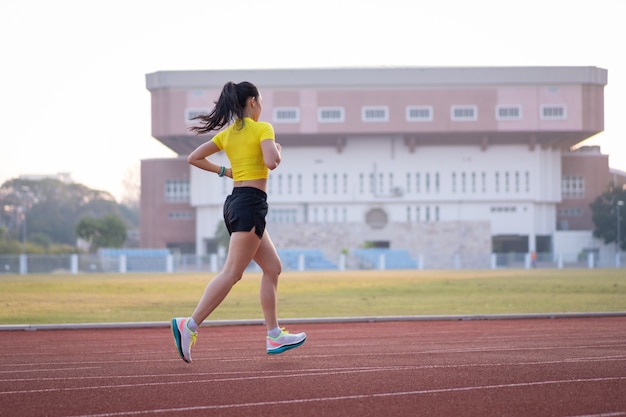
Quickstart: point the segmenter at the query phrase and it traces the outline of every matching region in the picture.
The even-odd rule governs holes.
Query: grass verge
[[[279,316],[285,318],[412,315],[501,314],[626,311],[626,275],[623,270],[596,269],[592,270],[499,270],[477,271],[388,271],[290,272],[282,274],[279,286]],[[212,274],[112,274],[0,276],[0,324],[34,324],[166,321],[175,316],[191,314]],[[218,320],[261,319],[262,315],[258,300],[259,273],[247,273],[211,317]]]

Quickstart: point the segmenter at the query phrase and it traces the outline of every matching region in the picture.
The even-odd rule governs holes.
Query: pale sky
[[[119,199],[124,193],[123,181],[138,170],[140,159],[175,156],[173,152],[151,137],[150,95],[145,86],[145,74],[158,71],[179,70],[364,67],[529,66],[595,66],[608,69],[608,84],[605,88],[605,130],[585,143],[600,145],[603,153],[610,155],[609,166],[626,171],[626,117],[620,114],[626,95],[626,35],[621,0],[528,0],[524,2],[448,0],[427,1],[397,0],[319,0],[306,2],[295,0],[106,0],[3,0],[0,4],[0,183],[23,174],[52,174],[68,171],[74,180],[89,187],[109,191]]]

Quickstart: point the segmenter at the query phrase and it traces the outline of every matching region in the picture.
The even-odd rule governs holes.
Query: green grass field
[[[626,274],[623,269],[565,270],[416,271],[289,272],[282,274],[279,286],[279,317],[286,318],[369,316],[551,313],[626,311]],[[37,324],[166,321],[175,316],[191,314],[212,274],[168,274],[16,275],[0,276],[0,324]],[[249,273],[238,283],[225,301],[210,318],[218,320],[262,319],[258,298],[259,273]]]

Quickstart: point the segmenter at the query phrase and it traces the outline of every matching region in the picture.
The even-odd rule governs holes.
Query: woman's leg
[[[192,316],[195,322],[199,325],[214,311],[225,298],[233,287],[241,278],[245,270],[257,252],[262,242],[255,233],[254,229],[249,232],[234,232],[231,236],[227,258],[222,272],[215,277],[206,287],[204,293],[199,302]]]
[[[260,266],[263,272],[260,287],[260,301],[268,331],[278,327],[277,314],[277,291],[278,279],[282,269],[281,262],[269,233],[266,229],[259,247],[254,257],[254,261]]]
[[[263,271],[261,282],[260,293],[261,304],[263,311],[268,332],[266,340],[267,354],[278,354],[302,345],[306,339],[306,333],[301,333],[291,334],[279,328],[277,317],[277,293],[278,279],[282,269],[281,262],[270,236],[266,229],[254,259]]]

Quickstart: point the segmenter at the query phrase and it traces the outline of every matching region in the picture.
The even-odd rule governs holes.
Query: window
[[[584,197],[584,178],[581,176],[564,176],[562,179],[562,198],[580,198]]]
[[[202,115],[207,115],[210,113],[211,109],[201,108],[188,108],[190,109],[185,109],[185,123],[188,124],[194,124],[200,122],[197,120],[192,120],[196,117]]]
[[[499,172],[496,172],[495,175],[495,192],[499,192],[500,190],[500,176]]]
[[[274,111],[273,118],[274,122],[279,123],[299,123],[300,119],[300,113],[298,108],[275,108]]]
[[[406,189],[407,193],[411,193],[411,175],[412,174],[408,173],[406,175]]]
[[[165,184],[165,198],[167,202],[190,202],[190,180],[167,180]]]
[[[433,111],[431,106],[408,106],[406,109],[406,120],[410,122],[428,122],[433,120]]]
[[[521,120],[522,116],[521,106],[513,105],[502,105],[500,106],[496,106],[496,120]]]
[[[454,171],[452,174],[452,192],[455,193],[456,193],[456,174]]]
[[[564,105],[542,105],[540,111],[541,119],[546,120],[562,120],[566,119],[566,109]]]
[[[451,106],[451,120],[456,121],[476,121],[478,117],[478,111],[476,106]]]
[[[269,217],[271,222],[278,223],[297,223],[297,209],[275,209],[273,208],[269,210]]]
[[[370,106],[366,106],[362,108],[362,120],[365,122],[384,122],[388,121],[389,116],[389,112],[388,107],[384,106],[375,106],[377,107]]]
[[[575,217],[579,217],[583,215],[583,209],[581,208],[566,208],[558,210],[558,214],[561,216]]]
[[[466,174],[467,173],[463,172],[461,174],[461,192],[465,193],[466,191]]]
[[[505,192],[509,192],[509,178],[510,176],[508,171],[506,172],[505,173]]]
[[[189,220],[194,219],[194,212],[192,211],[177,211],[173,212],[168,212],[168,219],[175,220]]]
[[[473,172],[471,174],[471,190],[474,194],[476,191],[476,174],[477,173]]]
[[[492,206],[489,210],[493,213],[512,213],[516,212],[516,207],[514,206]]]
[[[283,174],[278,174],[277,178],[278,186],[278,194],[283,194]]]
[[[318,109],[318,122],[323,123],[337,123],[344,122],[345,118],[345,109],[342,107],[323,107]]]

